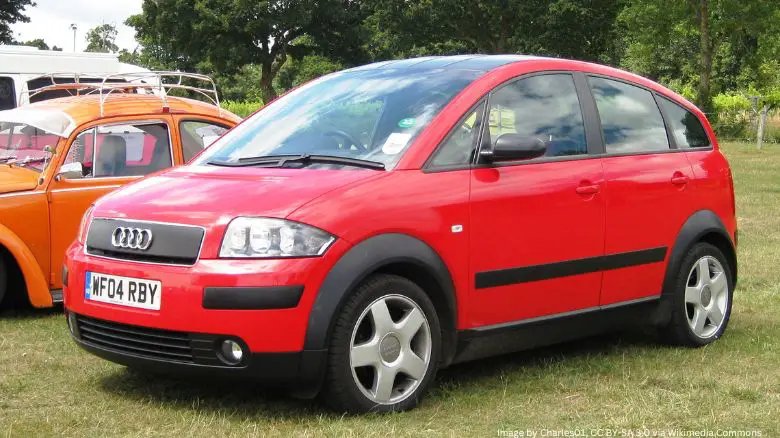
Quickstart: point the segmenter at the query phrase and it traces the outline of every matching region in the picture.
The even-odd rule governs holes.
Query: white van
[[[58,83],[73,83],[75,75],[98,72],[102,74],[96,76],[95,81],[108,74],[149,72],[149,70],[133,65],[119,62],[118,55],[102,53],[82,53],[40,50],[35,47],[7,45],[0,45],[0,110],[9,109],[28,103],[69,95],[69,91],[63,90],[49,91],[34,95],[30,98],[28,91],[51,85],[54,80]],[[80,82],[90,82],[89,77],[80,77]],[[60,76],[51,72],[63,72]]]

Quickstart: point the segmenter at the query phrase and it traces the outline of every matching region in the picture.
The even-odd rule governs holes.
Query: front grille
[[[75,315],[77,327],[76,336],[80,341],[91,344],[99,348],[143,357],[168,361],[206,365],[223,366],[223,362],[217,358],[216,344],[218,336],[214,335],[190,333],[157,329],[117,323],[88,317],[81,315]]]
[[[90,224],[86,240],[86,254],[123,260],[162,264],[169,264],[190,266],[195,264],[198,258],[205,233],[204,228],[188,225],[118,219],[94,218]],[[151,240],[148,247],[140,249],[119,245],[113,239],[114,233],[119,229],[131,229],[148,231]]]

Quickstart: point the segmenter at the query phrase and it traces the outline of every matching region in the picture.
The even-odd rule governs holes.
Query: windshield
[[[369,69],[336,73],[312,82],[277,100],[218,140],[199,157],[193,164],[228,163],[266,156],[293,155],[333,156],[378,162],[389,168],[396,164],[417,134],[423,130],[450,100],[478,76],[479,72],[450,70],[422,71],[382,69]],[[325,167],[337,165],[332,163],[318,166]]]
[[[42,171],[52,156],[50,152],[55,150],[60,137],[41,130],[33,126],[22,123],[0,122],[0,164],[13,164],[26,167],[38,171]]]

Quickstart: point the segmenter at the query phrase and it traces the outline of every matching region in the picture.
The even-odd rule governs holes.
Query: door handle
[[[689,180],[689,178],[680,172],[675,172],[671,179],[671,183],[675,185],[686,185]]]
[[[583,195],[592,195],[598,193],[600,187],[596,184],[590,184],[588,185],[581,185],[576,188],[576,193]]]

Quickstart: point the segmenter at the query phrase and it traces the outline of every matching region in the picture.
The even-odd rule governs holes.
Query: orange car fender
[[[4,225],[0,224],[0,244],[8,250],[17,263],[21,271],[24,278],[30,303],[36,308],[50,307],[53,305],[51,296],[46,278],[43,274],[33,254],[30,250],[18,236]]]

